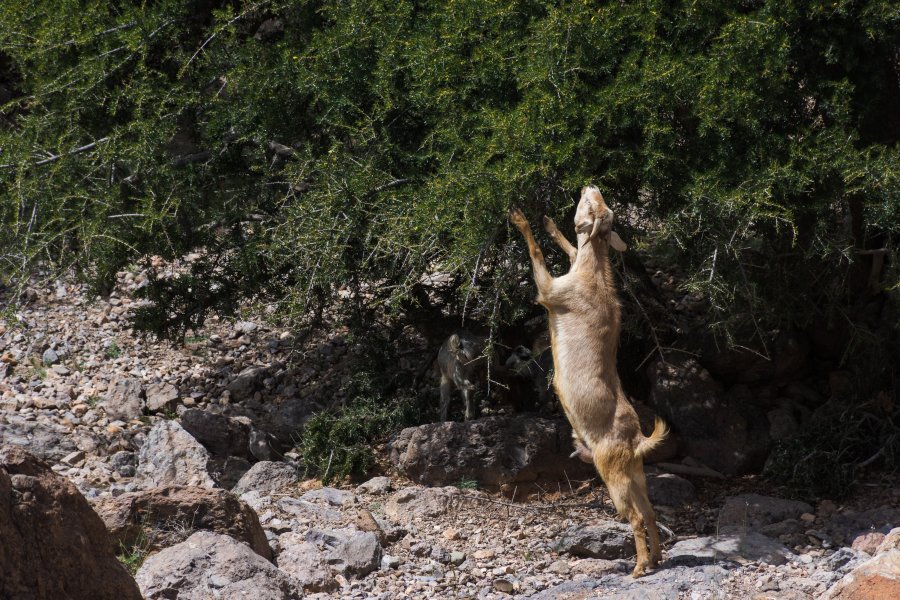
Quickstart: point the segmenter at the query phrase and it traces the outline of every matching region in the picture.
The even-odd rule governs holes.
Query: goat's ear
[[[627,246],[624,242],[615,231],[610,231],[610,237],[609,242],[611,247],[619,252],[624,252],[627,250]]]
[[[455,352],[459,351],[460,345],[460,339],[458,334],[453,334],[449,340],[449,346],[451,351]]]

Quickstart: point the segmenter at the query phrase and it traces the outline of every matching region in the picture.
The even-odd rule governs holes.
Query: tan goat
[[[616,359],[620,328],[620,309],[608,256],[609,246],[622,252],[626,246],[612,229],[613,215],[596,186],[583,188],[575,217],[577,248],[569,243],[549,218],[545,218],[545,229],[567,254],[572,264],[566,275],[554,279],[548,271],[542,253],[522,212],[516,208],[510,209],[509,218],[526,239],[540,302],[547,309],[555,370],[554,385],[564,411],[573,428],[577,454],[589,455],[608,489],[616,509],[631,524],[636,542],[637,558],[633,576],[638,578],[661,561],[661,552],[655,514],[648,498],[642,458],[665,438],[667,432],[663,421],[657,420],[650,438],[642,435],[637,415],[623,391],[616,369]]]

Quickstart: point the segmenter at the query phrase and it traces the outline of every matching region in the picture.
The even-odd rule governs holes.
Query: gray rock
[[[227,389],[231,396],[232,400],[239,402],[248,399],[259,389],[266,374],[266,369],[263,367],[247,367],[237,374],[233,380],[228,384]]]
[[[376,476],[360,485],[356,488],[358,493],[366,493],[374,495],[380,495],[390,492],[392,488],[392,482],[388,477],[382,476]]]
[[[176,404],[179,398],[178,390],[172,385],[164,382],[150,384],[146,390],[145,406],[149,412],[159,412],[169,410],[174,410]]]
[[[876,600],[900,597],[900,550],[894,549],[889,549],[884,552],[879,553],[875,557],[860,564],[842,578],[822,597],[826,600]]]
[[[164,420],[157,423],[150,431],[139,452],[139,462],[136,473],[138,487],[155,487],[167,485],[177,485],[210,488],[215,487],[216,483],[212,475],[214,471],[209,454],[204,447],[175,421]]]
[[[688,480],[671,473],[664,473],[652,474],[648,473],[646,477],[649,498],[654,505],[671,506],[675,507],[690,503],[696,500],[696,490],[693,484]]]
[[[48,348],[42,355],[42,361],[44,365],[50,366],[55,364],[59,362],[59,357],[56,351],[52,348]]]
[[[137,455],[133,452],[125,451],[119,451],[110,456],[109,461],[110,467],[112,468],[123,477],[133,477],[136,472],[136,468],[138,461]]]
[[[438,546],[433,546],[430,553],[430,558],[442,564],[449,564],[451,561],[451,553],[446,549],[442,547]]]
[[[576,526],[564,531],[554,548],[559,552],[564,552],[576,556],[590,558],[611,559],[628,557],[634,553],[635,543],[630,526],[613,521],[609,521],[600,525],[582,526]]]
[[[310,491],[303,494],[299,499],[308,502],[319,502],[339,508],[356,502],[356,498],[351,492],[329,487],[324,487],[319,489]]]
[[[60,425],[40,423],[25,420],[20,417],[11,415],[7,417],[7,423],[0,423],[0,439],[5,444],[27,448],[30,453],[40,459],[54,464],[60,462],[65,456],[78,449],[69,429]]]
[[[460,493],[458,488],[448,486],[441,488],[427,488],[409,487],[402,489],[390,496],[384,506],[384,515],[394,522],[407,523],[416,518],[428,518],[440,516],[448,512],[459,501]]]
[[[676,566],[656,570],[638,579],[633,578],[627,574],[612,574],[597,578],[587,578],[570,581],[552,587],[527,597],[530,600],[585,600],[589,598],[601,598],[605,600],[679,600],[683,598],[724,598],[721,592],[722,581],[729,573],[719,565],[704,565],[697,567]]]
[[[305,540],[315,545],[325,554],[325,561],[332,569],[341,574],[347,576],[363,577],[379,567],[382,556],[382,550],[375,533],[350,530],[332,531],[318,530],[314,529],[307,533]]]
[[[289,532],[279,536],[278,541],[281,551],[277,558],[277,563],[280,570],[294,578],[302,587],[305,592],[321,592],[333,590],[338,586],[333,572],[325,560],[325,554],[313,543],[306,541],[305,536],[294,532]]]
[[[342,514],[337,510],[311,502],[290,497],[285,497],[278,500],[277,505],[280,510],[296,517],[302,521],[309,522],[313,521],[336,522],[342,521]]]
[[[224,457],[232,456],[249,457],[249,443],[251,428],[251,423],[248,417],[230,417],[198,409],[188,409],[181,414],[181,426],[196,439],[214,455]]]
[[[275,492],[298,482],[299,474],[296,467],[292,464],[281,462],[262,461],[253,465],[241,478],[232,490],[235,494],[240,495],[250,491],[255,491],[265,494]]]
[[[810,513],[814,509],[809,505],[802,502],[754,494],[744,494],[726,498],[725,504],[719,513],[718,527],[720,531],[753,530],[789,519],[795,519],[804,513]]]
[[[869,557],[850,548],[844,547],[839,549],[830,556],[824,561],[824,565],[829,571],[840,574],[841,576],[869,558]]]
[[[886,534],[894,527],[900,524],[900,507],[881,506],[869,510],[858,512],[843,512],[832,516],[824,523],[824,531],[834,545],[848,545],[860,534],[872,531],[879,531]]]
[[[667,551],[667,563],[671,564],[691,566],[699,564],[709,564],[724,560],[743,564],[751,562],[763,562],[774,565],[782,565],[794,556],[787,548],[780,543],[755,532],[747,532],[689,539],[678,542]]]
[[[447,485],[456,483],[463,479],[475,480],[484,486],[489,486],[534,481],[538,479],[557,480],[594,476],[593,467],[568,456],[572,453],[571,430],[565,419],[551,420],[527,416],[491,417],[458,423],[452,422],[435,423],[404,429],[390,445],[391,461],[401,472],[415,482],[430,485]]]
[[[120,376],[113,380],[106,395],[106,400],[101,404],[109,418],[127,421],[140,417],[142,413],[143,391],[140,381],[133,377],[126,377]]]
[[[302,586],[289,575],[283,572],[242,543],[228,536],[206,531],[193,533],[187,540],[149,557],[138,571],[136,579],[145,600],[204,600],[214,598],[252,600],[299,600],[302,596]]]
[[[403,562],[401,558],[396,556],[388,555],[382,555],[381,569],[386,570],[397,569]]]

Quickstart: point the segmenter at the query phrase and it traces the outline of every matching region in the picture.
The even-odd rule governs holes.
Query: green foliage
[[[106,349],[105,352],[105,356],[110,359],[115,359],[120,357],[122,353],[116,341],[112,341]]]
[[[140,568],[148,556],[150,547],[150,539],[142,529],[136,539],[131,545],[127,546],[120,543],[120,550],[117,556],[118,560],[123,564],[133,577]]]
[[[462,490],[477,489],[479,488],[479,484],[477,480],[471,479],[462,478],[455,484],[457,488]]]
[[[324,306],[342,305],[348,318],[365,319],[371,306],[406,311],[422,301],[414,291],[423,271],[439,270],[455,275],[456,301],[479,320],[517,318],[529,296],[519,240],[509,236],[504,213],[510,203],[563,218],[581,184],[597,182],[618,210],[631,241],[670,253],[694,275],[689,286],[710,296],[717,319],[771,325],[826,314],[847,301],[846,272],[860,260],[853,247],[885,247],[895,259],[900,205],[895,49],[899,42],[898,13],[888,1],[793,2],[753,0],[744,2],[432,1],[350,2],[323,0],[124,3],[20,0],[0,8],[0,70],[10,83],[0,91],[0,247],[3,277],[19,280],[38,261],[71,268],[106,286],[116,271],[146,255],[178,256],[194,248],[204,253],[185,277],[157,278],[144,291],[153,304],[138,313],[138,326],[174,336],[200,325],[209,310],[232,313],[242,298],[279,298],[282,314],[301,321],[319,314]],[[897,289],[897,260],[888,260],[882,287]],[[841,226],[854,207],[860,208],[852,238]]]
[[[302,455],[307,474],[316,473],[324,483],[342,479],[346,476],[366,474],[374,464],[373,444],[384,441],[387,435],[405,426],[418,423],[416,404],[411,398],[393,398],[357,396],[336,414],[329,411],[323,411],[312,416],[304,427],[298,449]]]

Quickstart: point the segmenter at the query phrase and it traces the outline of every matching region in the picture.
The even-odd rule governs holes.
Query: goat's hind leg
[[[650,550],[650,566],[655,567],[661,562],[662,558],[661,547],[655,512],[649,499],[642,463],[638,463],[639,472],[636,473],[634,479],[636,488],[635,493],[638,506],[643,518],[649,540]]]
[[[619,514],[628,521],[632,529],[635,540],[636,562],[632,575],[636,578],[645,574],[647,570],[654,565],[648,551],[647,534],[644,529],[646,524],[639,498],[640,490],[633,476],[635,459],[619,452],[614,453],[610,456],[604,456],[595,449],[594,454],[595,464],[608,489],[611,498]]]

